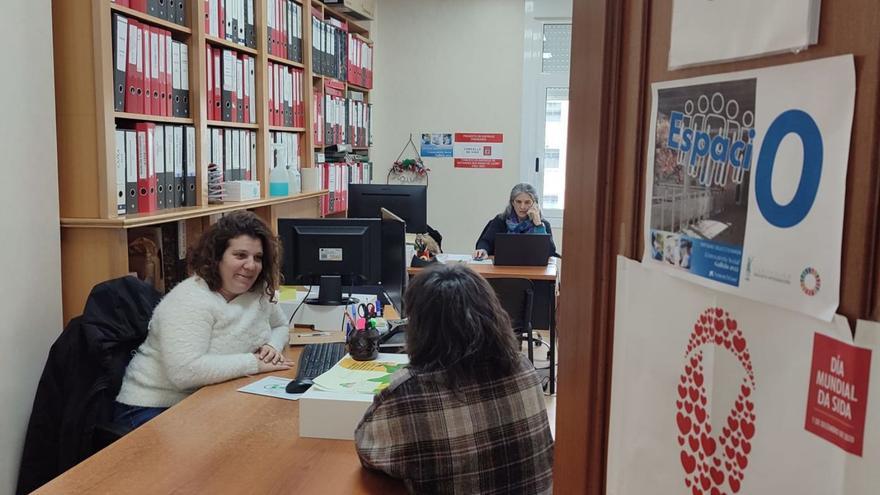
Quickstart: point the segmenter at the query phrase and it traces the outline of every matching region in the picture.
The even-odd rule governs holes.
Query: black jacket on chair
[[[96,285],[89,294],[83,314],[71,320],[52,346],[36,392],[23,450],[18,482],[17,493],[29,493],[94,453],[96,425],[112,420],[114,400],[119,391],[126,367],[132,355],[145,338],[152,313],[161,296],[152,286],[133,277],[122,277]]]

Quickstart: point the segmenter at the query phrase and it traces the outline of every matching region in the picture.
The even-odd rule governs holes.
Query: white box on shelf
[[[243,201],[260,199],[260,181],[253,181],[239,180],[237,181],[230,181],[224,182],[224,201]]]
[[[290,319],[292,312],[297,311],[291,325],[314,326],[315,331],[334,332],[342,332],[344,315],[347,310],[356,320],[357,316],[357,304],[333,306],[326,306],[306,304],[301,304],[306,295],[306,291],[297,290],[295,298],[284,300],[279,300],[279,304],[286,317]],[[377,300],[376,295],[364,294],[351,294],[351,298],[356,298],[359,303],[367,304],[371,303],[375,305]],[[315,285],[309,298],[316,298],[319,291]],[[344,296],[349,295],[344,292]]]

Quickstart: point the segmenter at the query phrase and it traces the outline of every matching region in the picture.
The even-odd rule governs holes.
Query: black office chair
[[[519,278],[489,278],[488,281],[494,290],[502,306],[510,317],[513,329],[520,341],[527,342],[528,359],[534,364],[534,345],[535,339],[532,326],[532,318],[534,291],[533,281],[527,279]]]

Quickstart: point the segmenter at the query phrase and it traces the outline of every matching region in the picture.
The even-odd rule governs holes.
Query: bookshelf
[[[275,229],[278,218],[321,216],[321,203],[330,191],[320,190],[280,197],[269,196],[269,176],[272,152],[272,133],[280,132],[298,135],[300,165],[304,168],[315,167],[313,131],[315,78],[312,69],[312,44],[311,21],[313,12],[323,18],[331,16],[353,26],[356,33],[368,40],[369,31],[363,24],[318,2],[293,0],[302,10],[302,63],[269,53],[268,45],[269,0],[253,0],[255,47],[250,47],[208,34],[205,24],[207,0],[184,0],[185,26],[108,0],[52,0],[54,46],[62,267],[62,298],[65,323],[80,312],[90,289],[99,282],[129,273],[129,232],[143,227],[176,225],[179,250],[191,245],[219,214],[244,209],[253,210]],[[124,215],[117,213],[116,128],[127,129],[141,122],[172,126],[191,126],[194,130],[195,178],[195,199],[192,205]],[[114,106],[114,64],[113,13],[167,32],[172,40],[187,46],[188,62],[184,68],[189,80],[189,117],[117,111]],[[208,203],[207,170],[211,158],[210,144],[212,128],[245,130],[255,136],[255,178],[261,182],[261,200],[212,204]],[[251,98],[256,118],[250,123],[209,119],[206,47],[228,50],[254,58],[254,85]],[[302,93],[304,126],[269,125],[268,90],[268,66],[269,62],[303,71]]]

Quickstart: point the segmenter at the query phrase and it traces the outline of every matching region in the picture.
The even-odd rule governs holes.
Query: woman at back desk
[[[537,203],[537,192],[531,184],[521,183],[514,186],[510,193],[509,202],[504,211],[496,216],[488,222],[476,243],[476,247],[473,257],[478,260],[484,259],[490,255],[494,255],[496,233],[544,233],[551,234],[551,254],[557,257],[555,244],[553,242],[550,224],[542,215]]]

